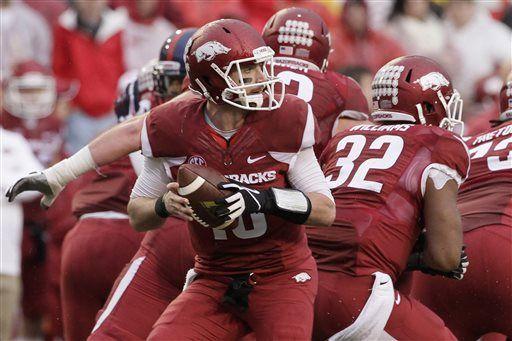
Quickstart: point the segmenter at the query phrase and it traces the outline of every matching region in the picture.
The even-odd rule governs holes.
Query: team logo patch
[[[206,162],[204,158],[200,156],[196,155],[193,156],[191,156],[188,160],[189,165],[190,164],[194,164],[202,166],[206,166]]]
[[[419,83],[422,88],[423,92],[429,89],[431,89],[435,91],[439,90],[442,86],[447,86],[450,84],[449,82],[441,73],[437,72],[432,72],[419,78],[418,80],[414,81],[414,83]]]
[[[305,272],[304,272],[297,274],[298,275],[291,277],[298,283],[302,283],[311,280],[311,279],[310,275]]]
[[[198,63],[204,60],[209,61],[213,60],[217,55],[223,54],[227,54],[231,49],[227,47],[216,41],[210,41],[197,48],[194,54],[196,57]]]

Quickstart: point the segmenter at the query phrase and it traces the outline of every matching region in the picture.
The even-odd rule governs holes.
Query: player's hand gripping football
[[[272,214],[286,220],[296,224],[302,224],[306,222],[311,212],[311,203],[308,197],[302,192],[296,189],[271,187],[264,190],[258,190],[250,188],[239,182],[232,180],[228,182],[219,183],[218,188],[224,190],[229,190],[235,192],[234,194],[215,201],[217,205],[214,212],[217,217],[222,218],[226,221],[234,220],[244,213],[265,213]]]
[[[224,198],[216,200],[217,207],[215,213],[219,217],[224,217],[227,221],[235,219],[244,213],[252,213],[267,212],[271,203],[271,193],[267,190],[262,191],[250,188],[239,182],[232,180],[231,181],[218,184],[219,189],[232,191],[236,193]]]
[[[189,205],[189,200],[177,194],[177,191],[179,187],[179,184],[175,182],[172,182],[167,185],[168,192],[163,195],[162,200],[169,217],[170,215],[189,221],[193,221],[193,211]]]
[[[26,191],[37,191],[43,194],[43,198],[41,200],[41,207],[48,208],[53,202],[62,189],[61,187],[57,186],[51,186],[44,172],[34,172],[20,179],[12,186],[7,190],[6,196],[9,202],[11,202],[20,194]]]

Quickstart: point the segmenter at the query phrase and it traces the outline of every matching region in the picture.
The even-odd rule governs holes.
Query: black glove
[[[459,266],[455,269],[449,272],[445,272],[438,270],[433,269],[427,266],[424,262],[422,258],[423,254],[422,252],[414,252],[409,256],[407,264],[406,271],[414,271],[418,270],[424,273],[434,276],[439,275],[451,279],[462,280],[466,272],[469,265],[469,260],[467,255],[465,251],[466,247],[464,245],[462,248]]]
[[[239,182],[232,180],[229,182],[218,184],[219,189],[234,191],[233,195],[214,201],[217,205],[214,213],[218,218],[223,218],[227,221],[235,219],[244,213],[267,213],[275,215],[294,223],[299,224],[303,224],[307,219],[311,211],[311,203],[308,197],[299,190],[279,188],[271,188],[264,190],[258,190],[250,188]]]
[[[6,198],[7,196],[9,202],[11,202],[20,194],[26,191],[38,191],[44,195],[41,201],[41,206],[44,208],[48,208],[59,193],[54,193],[51,188],[49,184],[45,174],[42,172],[33,172],[26,176],[19,179],[14,185],[10,187],[6,193]]]
[[[216,200],[217,207],[215,214],[219,217],[227,217],[226,221],[235,219],[244,213],[251,213],[268,212],[271,208],[271,195],[269,190],[265,190],[261,191],[247,187],[240,182],[232,181],[232,182],[219,183],[218,188],[224,190],[229,190],[235,192],[234,194],[224,198]]]

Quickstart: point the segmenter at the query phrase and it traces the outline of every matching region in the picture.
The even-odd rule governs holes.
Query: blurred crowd
[[[1,83],[2,112],[0,119],[2,130],[2,155],[6,161],[2,168],[2,194],[15,177],[29,169],[42,169],[77,151],[104,130],[115,124],[114,102],[119,92],[149,60],[156,58],[164,40],[178,28],[197,27],[219,18],[235,18],[243,20],[261,30],[269,17],[279,9],[295,6],[310,8],[320,14],[329,25],[333,50],[330,56],[329,68],[352,77],[360,83],[371,107],[371,83],[374,73],[386,62],[404,54],[421,54],[435,59],[447,69],[464,100],[464,117],[467,134],[475,134],[488,128],[487,121],[497,114],[497,95],[511,66],[512,40],[512,3],[507,0],[437,0],[410,0],[282,1],[276,0],[254,1],[233,0],[213,1],[133,0],[57,0],[49,1],[27,0],[1,0]],[[68,228],[73,227],[74,219],[66,208],[70,200],[64,193],[48,212],[39,213],[38,202],[27,196],[24,203],[7,204],[2,198],[2,234],[1,293],[15,302],[22,295],[24,324],[12,327],[29,336],[46,335],[48,339],[59,334],[58,305],[58,281],[48,269],[59,267],[58,247]],[[8,245],[16,245],[20,240],[8,240],[5,235],[21,237],[23,247],[19,250],[11,250]],[[42,301],[36,298],[44,294],[48,297]],[[2,320],[7,315],[2,304]],[[31,213],[23,218],[22,210]]]

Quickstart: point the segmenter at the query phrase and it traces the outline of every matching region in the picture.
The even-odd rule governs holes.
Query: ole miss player
[[[469,158],[464,143],[451,130],[460,126],[461,102],[459,95],[452,87],[446,72],[436,63],[426,57],[409,56],[396,59],[383,66],[376,75],[372,84],[375,109],[371,116],[378,125],[359,125],[336,135],[328,144],[321,157],[321,163],[336,203],[336,218],[332,227],[321,229],[314,227],[307,227],[308,240],[319,268],[319,291],[315,307],[315,339],[379,339],[390,335],[395,339],[455,339],[440,318],[417,301],[394,289],[397,279],[405,269],[410,255],[422,228],[426,228],[426,246],[414,259],[413,268],[426,272],[460,279],[465,264],[461,264],[462,236],[460,220],[456,205],[457,188],[466,177],[469,167]]]
[[[329,225],[334,217],[334,208],[331,196],[313,152],[315,121],[305,102],[294,96],[274,94],[274,86],[279,80],[273,76],[272,51],[254,29],[244,22],[226,19],[209,23],[198,30],[189,41],[185,55],[192,93],[185,93],[150,112],[146,117],[141,137],[142,151],[147,156],[143,170],[134,187],[128,209],[132,223],[136,229],[157,228],[169,214],[191,220],[193,211],[187,206],[188,200],[176,194],[177,183],[168,183],[175,177],[178,166],[186,162],[201,163],[218,170],[230,178],[254,178],[252,174],[266,174],[251,189],[241,182],[225,183],[220,187],[235,193],[218,202],[211,212],[228,223],[238,218],[236,227],[224,230],[205,227],[195,222],[189,222],[189,230],[196,255],[195,269],[197,276],[191,283],[167,308],[154,325],[148,339],[237,339],[251,329],[260,339],[308,339],[312,335],[313,305],[317,285],[316,266],[307,245],[304,229],[300,224]],[[298,189],[288,188],[290,184]]]
[[[82,187],[73,199],[73,212],[79,219],[73,230],[68,233],[63,245],[62,270],[62,289],[65,340],[85,340],[93,328],[96,314],[106,301],[114,281],[125,265],[137,251],[143,237],[143,233],[138,233],[130,226],[126,209],[131,191],[136,179],[137,155],[130,155],[84,176]],[[144,107],[138,102],[149,101],[148,107],[155,106],[172,98],[180,89],[185,73],[183,58],[183,51],[188,39],[195,29],[178,31],[166,40],[162,47],[159,61],[149,70],[143,70],[135,83],[129,85],[125,91],[116,102],[116,114],[121,119],[136,113],[138,109]],[[144,79],[142,86],[140,79]]]
[[[287,8],[276,13],[269,19],[264,28],[262,35],[267,45],[275,51],[276,74],[286,85],[286,93],[294,94],[308,103],[312,109],[320,129],[320,136],[315,146],[315,152],[319,156],[329,139],[337,132],[346,128],[346,120],[360,121],[368,119],[368,108],[367,101],[359,85],[352,78],[327,70],[327,61],[331,48],[331,41],[329,31],[323,19],[313,11],[303,8]]]
[[[413,295],[443,318],[450,328],[459,339],[477,339],[486,333],[497,332],[512,338],[512,289],[510,285],[512,278],[512,111],[512,74],[502,88],[500,94],[500,113],[498,119],[491,121],[493,127],[485,132],[472,137],[466,142],[471,158],[471,167],[468,179],[460,188],[458,202],[464,233],[464,241],[471,259],[471,266],[463,281],[459,283],[418,275],[414,277]]]

